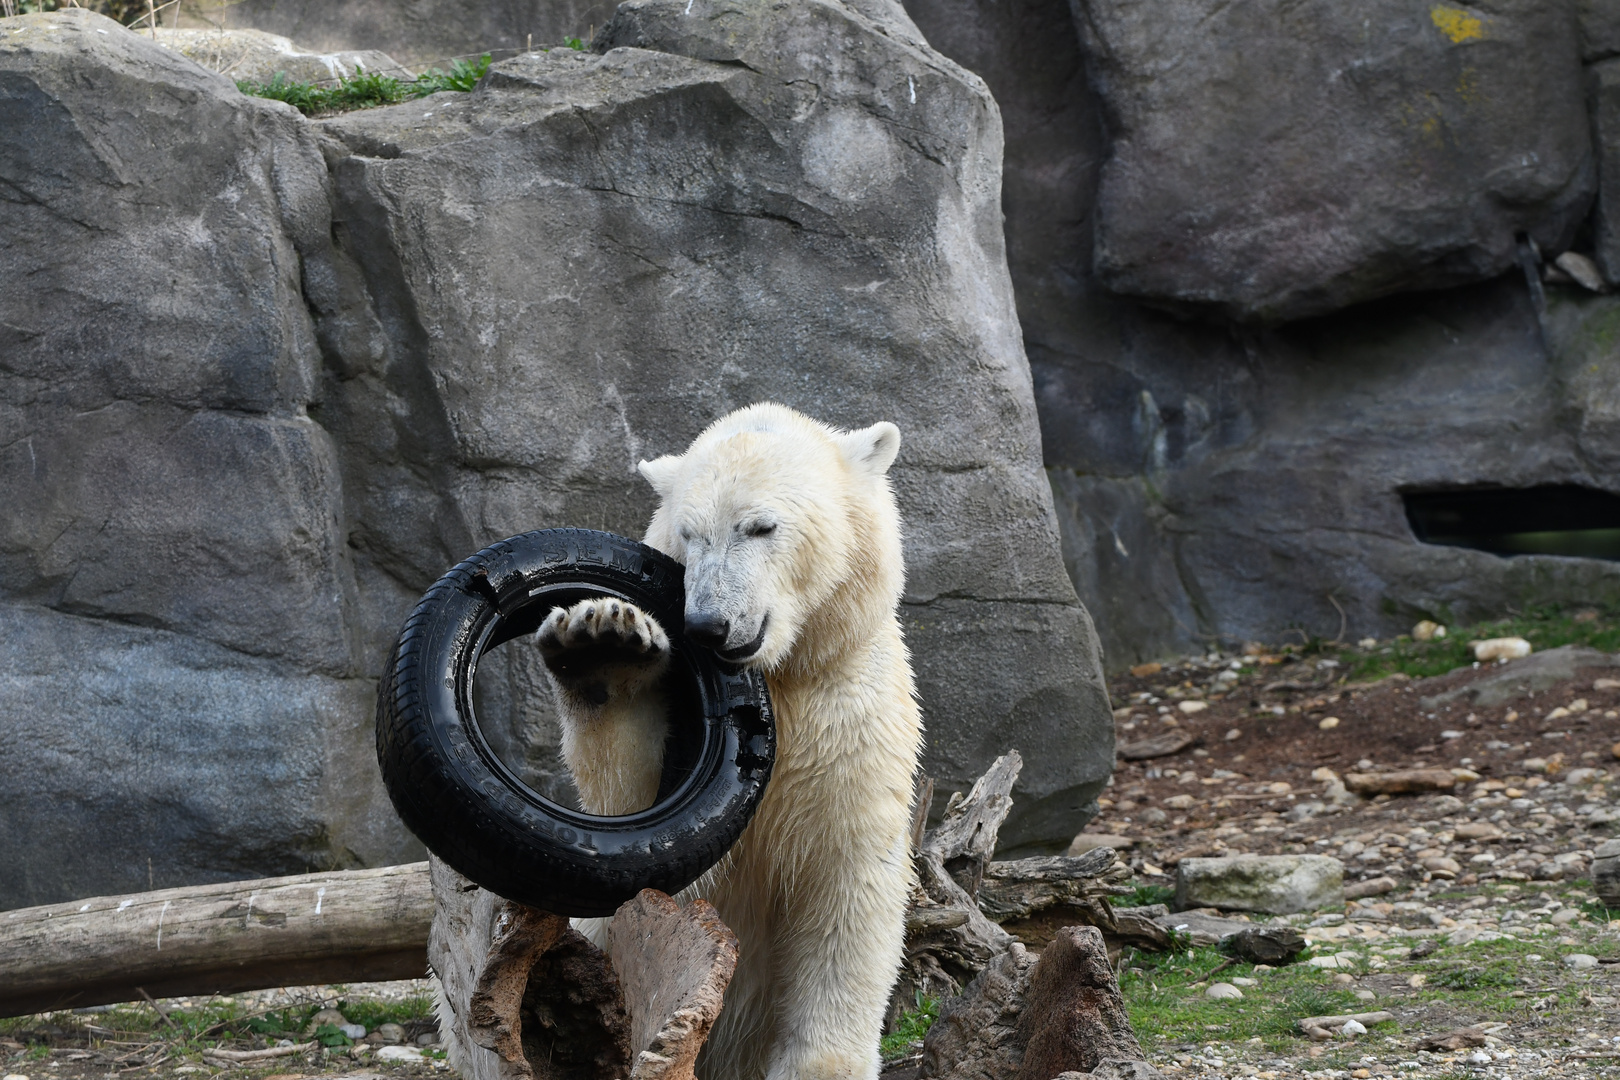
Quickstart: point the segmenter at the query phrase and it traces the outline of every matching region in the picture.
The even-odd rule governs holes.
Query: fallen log
[[[155,997],[191,996],[306,984],[416,978],[426,973],[426,948],[433,907],[426,862],[367,870],[308,874],[86,899],[0,913],[0,1017]]]

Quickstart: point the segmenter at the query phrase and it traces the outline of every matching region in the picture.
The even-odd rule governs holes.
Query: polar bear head
[[[887,421],[852,432],[839,431],[778,404],[759,404],[731,413],[704,430],[684,453],[641,462],[638,467],[661,499],[647,532],[647,542],[685,564],[686,635],[732,662],[776,671],[792,656],[818,663],[870,632],[872,618],[893,618],[903,582],[899,518],[887,473],[901,446],[899,429]]]

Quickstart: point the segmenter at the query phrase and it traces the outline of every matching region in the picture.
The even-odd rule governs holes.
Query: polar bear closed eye
[[[779,405],[761,403],[711,424],[684,453],[639,464],[660,500],[644,539],[685,565],[685,634],[729,661],[762,670],[770,689],[779,729],[774,775],[752,823],[725,859],[687,892],[710,900],[739,937],[740,959],[719,1020],[699,1063],[699,1075],[714,1080],[870,1080],[879,1072],[878,1040],[887,999],[901,959],[911,862],[908,856],[909,807],[922,723],[897,613],[903,580],[899,517],[887,473],[900,448],[900,432],[889,422],[843,433]],[[645,613],[619,601],[590,600],[550,613],[536,638],[559,692],[564,753],[587,811],[622,814],[649,806],[656,796],[666,727],[662,678],[670,654],[666,631]]]

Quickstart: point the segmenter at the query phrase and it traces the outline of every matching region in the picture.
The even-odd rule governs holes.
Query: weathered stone
[[[1223,946],[1238,958],[1249,963],[1282,966],[1290,963],[1304,950],[1306,943],[1302,935],[1290,927],[1262,927],[1243,930],[1232,936]]]
[[[242,97],[225,77],[84,11],[24,16],[0,24],[0,271],[29,286],[0,294],[0,472],[10,511],[0,522],[0,598],[20,612],[0,634],[33,675],[0,690],[6,723],[54,733],[28,740],[2,804],[28,825],[1,842],[0,906],[139,887],[148,853],[158,883],[418,857],[382,798],[368,744],[370,683],[411,603],[448,565],[495,538],[538,526],[584,524],[639,535],[652,505],[633,462],[684,446],[707,421],[747,401],[774,398],[846,426],[891,418],[907,440],[893,475],[907,524],[908,587],[903,612],[930,723],[926,768],[941,781],[935,811],[1008,746],[1036,747],[1002,839],[1017,854],[1061,850],[1090,815],[1113,755],[1096,638],[1063,570],[999,234],[999,124],[983,84],[928,49],[895,6],[806,2],[768,11],[744,5],[631,4],[607,33],[605,56],[557,49],[500,64],[481,89],[311,124],[282,104]],[[490,742],[538,789],[567,797],[543,671],[519,649],[503,649],[480,667],[480,710]],[[100,704],[90,691],[131,641],[164,663],[131,676],[146,696],[137,709]],[[253,673],[246,697],[205,669],[228,651],[220,670]],[[37,622],[81,651],[52,654],[25,628]],[[260,785],[251,824],[228,795]],[[43,791],[97,793],[67,813]],[[51,751],[71,735],[104,755]]]
[[[1592,65],[1589,76],[1590,106],[1597,153],[1599,185],[1594,217],[1594,235],[1595,257],[1603,276],[1611,283],[1620,281],[1620,58]]]
[[[589,40],[595,28],[607,24],[616,5],[607,0],[435,0],[191,0],[181,8],[181,19],[194,24],[258,29],[291,38],[302,46],[329,52],[354,49],[380,50],[411,64],[445,66],[449,59],[491,52],[500,60],[532,44],[535,48],[558,45],[571,37]]]
[[[1620,908],[1620,839],[1612,839],[1605,842],[1595,850],[1591,872],[1594,891],[1600,901],[1611,908]]]
[[[1253,924],[1243,920],[1223,918],[1191,911],[1181,911],[1155,916],[1152,921],[1166,930],[1182,936],[1193,946],[1201,947],[1228,943],[1238,935],[1255,929]]]
[[[1344,895],[1346,900],[1356,900],[1388,893],[1397,889],[1399,884],[1393,877],[1381,876],[1344,886]]]
[[[1347,773],[1343,779],[1348,790],[1363,795],[1424,793],[1452,789],[1458,780],[1448,769],[1413,769],[1376,773]]]
[[[329,234],[324,165],[303,120],[283,105],[242,97],[228,81],[98,15],[76,10],[0,21],[0,274],[30,286],[0,294],[0,484],[8,504],[0,522],[0,648],[11,676],[0,689],[0,717],[19,739],[1,804],[12,827],[0,839],[0,908],[145,887],[417,859],[421,850],[395,822],[375,770],[370,673],[353,649],[358,607],[334,443],[308,416],[321,362],[300,282],[298,237]]]
[[[1336,858],[1315,855],[1241,856],[1184,859],[1177,865],[1176,908],[1211,907],[1227,910],[1287,914],[1343,904],[1343,864]]]
[[[1062,1074],[1056,1080],[1073,1080],[1077,1077],[1088,1076],[1096,1080],[1164,1080],[1164,1074],[1148,1062],[1143,1060],[1105,1059],[1087,1074],[1082,1074],[1073,1072]]]
[[[376,550],[435,551],[443,541],[422,531],[427,519],[492,536],[540,523],[585,521],[639,533],[652,499],[627,462],[684,446],[705,422],[743,400],[778,399],[836,423],[882,414],[898,423],[908,440],[894,474],[908,536],[905,624],[930,725],[924,768],[938,781],[934,816],[1005,747],[1042,746],[1020,778],[1013,814],[1000,834],[1005,848],[1062,850],[1106,776],[1111,730],[1095,644],[1058,558],[998,235],[997,124],[981,84],[920,45],[906,45],[839,5],[811,2],[765,17],[754,8],[718,2],[689,19],[676,2],[625,4],[602,36],[606,56],[553,51],[504,62],[477,93],[352,114],[320,125],[344,146],[331,151],[342,220],[375,295],[402,298],[380,311],[390,359],[381,376],[334,383],[330,413],[342,413],[347,495]],[[460,479],[434,487],[391,461],[396,408],[444,417],[443,465]],[[573,300],[576,280],[618,283],[595,292],[611,318]],[[544,440],[519,402],[547,402]],[[703,169],[688,173],[692,146],[710,146]],[[414,371],[436,389],[416,403]],[[553,239],[537,247],[511,221]],[[976,381],[971,394],[946,389],[962,377]],[[437,287],[448,273],[461,284],[453,293]],[[463,462],[502,462],[483,472]],[[935,207],[919,227],[916,207]],[[475,149],[481,168],[462,168]]]
[[[1144,1056],[1129,1023],[1101,932],[1093,926],[1066,927],[1042,950],[1026,991],[1024,1009],[1017,1026],[1017,1036],[1025,1045],[1016,1080],[1044,1080],[1066,1071],[1089,1072],[1104,1059],[1141,1060]]]
[[[340,78],[352,76],[362,71],[406,80],[415,77],[383,52],[372,50],[311,53],[297,49],[289,39],[257,30],[181,29],[159,27],[155,32],[155,41],[200,65],[238,82],[270,83],[280,74],[289,82],[335,84]]]
[[[1302,9],[1279,0],[1240,6],[1205,0],[1159,9],[1112,0],[1077,0],[1077,20],[1114,139],[1098,195],[1096,270],[1102,282],[1122,294],[1215,308],[1239,319],[1280,320],[1320,314],[1386,294],[1484,280],[1516,265],[1516,237],[1526,232],[1551,252],[1566,248],[1588,207],[1595,180],[1581,84],[1579,29],[1569,13],[1550,15],[1542,0],[1507,0],[1488,11],[1399,3]]]

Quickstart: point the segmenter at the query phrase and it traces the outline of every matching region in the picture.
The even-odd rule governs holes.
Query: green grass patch
[[[327,115],[398,103],[445,91],[470,92],[488,71],[492,57],[486,53],[475,63],[457,59],[451,62],[449,70],[429,69],[412,81],[404,81],[382,74],[359,71],[353,76],[342,78],[332,85],[288,81],[284,73],[279,73],[268,83],[238,82],[238,88],[245,94],[281,101],[294,107],[307,116]]]
[[[1159,904],[1169,904],[1174,900],[1175,891],[1173,887],[1143,884],[1135,884],[1130,894],[1112,898],[1112,905],[1118,907],[1138,907]]]
[[[879,1050],[884,1061],[890,1061],[902,1058],[914,1051],[916,1044],[922,1040],[938,1017],[939,1000],[919,994],[916,1008],[904,1010],[895,1031],[882,1037]]]
[[[1230,959],[1215,948],[1199,948],[1176,953],[1156,954],[1133,953],[1119,981],[1133,1028],[1149,1054],[1163,1053],[1167,1044],[1211,1042],[1232,1043],[1258,1039],[1271,1051],[1288,1052],[1302,1038],[1293,1025],[1301,1017],[1365,1010],[1350,991],[1330,982],[1332,973],[1298,964],[1255,974],[1252,965],[1241,963],[1214,970]],[[1258,980],[1257,986],[1243,988],[1243,999],[1218,1000],[1205,997],[1204,990],[1212,975],[1216,981],[1248,976]]]
[[[1609,652],[1620,651],[1620,611],[1600,610],[1597,618],[1577,622],[1574,609],[1548,606],[1532,608],[1523,614],[1465,627],[1448,626],[1446,638],[1425,642],[1402,638],[1370,650],[1348,649],[1336,653],[1352,681],[1368,681],[1399,673],[1418,678],[1440,675],[1475,662],[1468,641],[1515,636],[1526,638],[1537,652],[1571,644],[1587,646]],[[1314,642],[1304,651],[1326,653],[1335,651],[1328,643]]]

